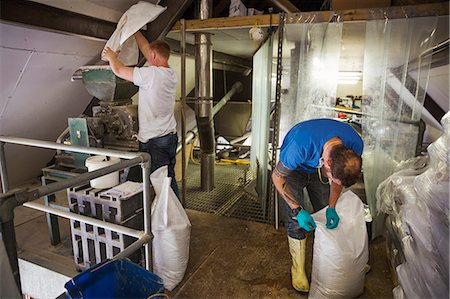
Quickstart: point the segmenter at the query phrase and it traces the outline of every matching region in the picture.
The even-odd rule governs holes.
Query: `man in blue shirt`
[[[335,210],[335,205],[344,187],[348,187],[354,184],[360,175],[362,161],[363,141],[357,132],[348,124],[330,119],[316,119],[299,123],[290,130],[284,139],[280,152],[280,160],[273,171],[272,178],[274,185],[283,198],[287,213],[287,219],[286,223],[289,243],[289,247],[293,263],[291,270],[293,287],[300,292],[309,292],[309,285],[304,268],[306,244],[305,234],[315,229],[316,225],[310,214],[302,208],[304,204],[303,189],[307,190],[315,212],[328,205],[326,212],[327,228],[332,229],[338,227],[339,217]]]

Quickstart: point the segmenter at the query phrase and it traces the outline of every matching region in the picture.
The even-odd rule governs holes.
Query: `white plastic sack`
[[[126,66],[137,65],[139,52],[138,47],[133,34],[142,28],[143,26],[157,18],[166,8],[158,5],[143,1],[141,1],[130,7],[122,16],[119,21],[115,30],[106,44],[104,48],[109,47],[114,51],[120,50],[118,58]]]
[[[171,178],[166,176],[168,172],[167,166],[163,166],[151,174],[150,179],[155,190],[156,196],[152,206],[152,232],[154,236],[153,243],[153,267],[154,273],[163,279],[165,288],[170,291],[174,289],[182,280],[186,271],[189,258],[189,251],[191,224],[184,209],[170,186],[171,182]]]
[[[364,219],[364,206],[359,197],[350,191],[346,191],[341,196],[336,205],[336,211],[340,218],[339,226],[334,229],[326,229],[326,208],[323,209],[312,215],[317,225],[314,243],[311,286],[309,294],[309,298],[353,298],[362,294],[364,289],[365,269],[368,259],[368,239],[365,220]]]

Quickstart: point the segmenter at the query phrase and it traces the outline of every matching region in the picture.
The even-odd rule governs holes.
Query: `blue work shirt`
[[[342,140],[343,145],[351,149],[357,154],[361,156],[363,151],[363,141],[359,135],[349,124],[331,119],[315,119],[298,123],[289,131],[284,139],[280,152],[280,160],[289,170],[300,170],[307,173],[312,173],[316,172],[319,165],[319,161],[322,155],[324,144],[332,138],[337,137]]]

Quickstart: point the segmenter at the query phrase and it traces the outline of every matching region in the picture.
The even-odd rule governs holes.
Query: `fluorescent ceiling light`
[[[339,72],[338,73],[338,84],[343,84],[354,85],[358,83],[362,78],[362,72],[354,71],[341,71]]]
[[[359,80],[357,79],[338,79],[337,83],[340,84],[352,85],[356,85],[357,84]]]
[[[338,74],[339,77],[355,77],[362,78],[362,72],[356,71],[340,71]]]

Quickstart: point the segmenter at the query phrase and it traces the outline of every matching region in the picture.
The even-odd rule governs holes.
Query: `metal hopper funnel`
[[[103,66],[94,65],[92,66],[84,66],[80,68],[81,72],[82,80],[87,90],[90,94],[103,102],[102,104],[113,105],[122,105],[131,103],[131,97],[138,92],[138,87],[131,82],[121,79],[114,74],[109,65]]]

